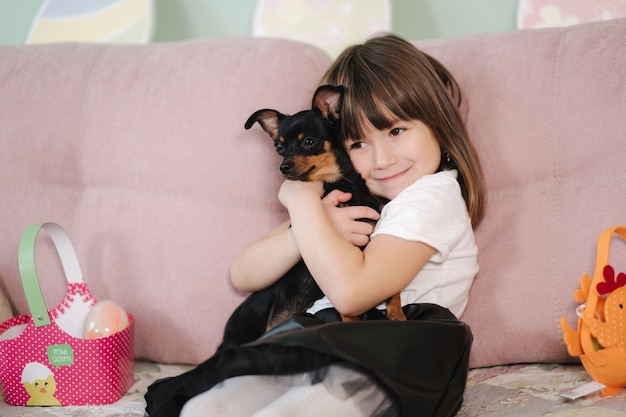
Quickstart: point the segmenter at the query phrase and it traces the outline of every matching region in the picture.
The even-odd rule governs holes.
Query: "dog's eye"
[[[303,139],[303,142],[302,142],[305,147],[309,148],[313,146],[317,143],[317,139],[313,137],[307,137]]]
[[[279,141],[275,141],[274,143],[276,152],[280,155],[283,155],[284,153],[284,147],[283,143]]]

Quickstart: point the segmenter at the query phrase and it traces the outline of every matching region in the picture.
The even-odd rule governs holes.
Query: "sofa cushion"
[[[564,315],[572,326],[576,326],[574,293],[583,273],[594,274],[597,237],[601,231],[626,222],[626,171],[624,167],[626,118],[626,19],[587,24],[567,28],[480,35],[457,39],[415,42],[418,46],[442,61],[458,79],[467,99],[465,109],[469,131],[481,157],[488,190],[488,203],[485,219],[476,231],[481,269],[471,291],[469,304],[463,318],[475,333],[471,366],[540,361],[565,361],[569,359],[558,320]],[[626,270],[626,247],[620,239],[614,239],[611,258],[618,270]]]
[[[85,279],[95,297],[114,299],[136,316],[136,357],[164,362],[195,363],[207,358],[219,344],[225,320],[243,297],[231,288],[228,272],[232,260],[243,248],[287,216],[277,200],[279,158],[268,135],[259,128],[246,132],[244,123],[255,110],[270,107],[289,113],[310,107],[312,94],[331,59],[319,49],[293,41],[233,38],[138,46],[102,46],[71,44],[39,46],[0,46],[0,193],[2,197],[0,269],[5,286],[19,313],[28,312],[16,263],[20,235],[29,224],[54,220],[66,229],[76,248]],[[65,287],[54,253],[43,238],[37,261],[48,308],[60,303]]]

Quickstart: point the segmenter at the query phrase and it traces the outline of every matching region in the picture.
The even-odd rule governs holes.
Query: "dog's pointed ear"
[[[324,117],[333,123],[339,123],[340,119],[340,111],[343,99],[344,89],[342,86],[323,85],[318,88],[315,93],[312,102],[313,109],[320,111]]]
[[[255,122],[259,122],[262,128],[269,134],[272,139],[277,140],[279,133],[279,127],[280,121],[287,117],[287,116],[275,110],[269,109],[261,109],[252,114],[248,119],[245,124],[245,129],[250,129]]]

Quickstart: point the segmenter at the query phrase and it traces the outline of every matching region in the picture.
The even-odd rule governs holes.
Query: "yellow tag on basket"
[[[586,273],[582,276],[580,289],[576,291],[574,296],[577,302],[582,303],[577,309],[578,321],[576,330],[572,329],[563,316],[560,321],[564,334],[564,339],[570,355],[579,357],[586,370],[594,380],[606,386],[600,395],[605,396],[619,393],[626,385],[626,274],[615,270],[608,262],[610,241],[614,232],[626,240],[626,227],[618,226],[606,230],[599,236],[595,270],[593,280]]]

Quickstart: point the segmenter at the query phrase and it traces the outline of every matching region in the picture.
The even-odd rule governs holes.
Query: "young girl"
[[[247,248],[233,264],[231,273],[234,286],[247,292],[262,289],[279,278],[302,258],[326,296],[313,305],[306,315],[298,316],[256,342],[231,349],[213,357],[186,374],[151,385],[146,397],[150,416],[176,415],[183,405],[182,416],[317,416],[324,412],[340,416],[454,415],[462,403],[472,337],[468,327],[458,320],[466,306],[469,289],[478,268],[473,229],[481,220],[484,209],[484,193],[481,169],[458,110],[462,98],[453,76],[439,63],[396,35],[385,35],[346,49],[323,77],[321,84],[342,85],[345,91],[340,111],[342,132],[352,162],[374,194],[388,201],[380,215],[366,207],[336,207],[350,196],[336,190],[322,199],[322,184],[285,180],[278,195],[288,212],[290,220]],[[400,291],[407,322],[385,321],[384,301]],[[362,322],[336,323],[337,311],[350,316],[362,315]],[[355,220],[365,218],[379,220],[373,230],[368,223]],[[369,240],[363,252],[358,248]]]

